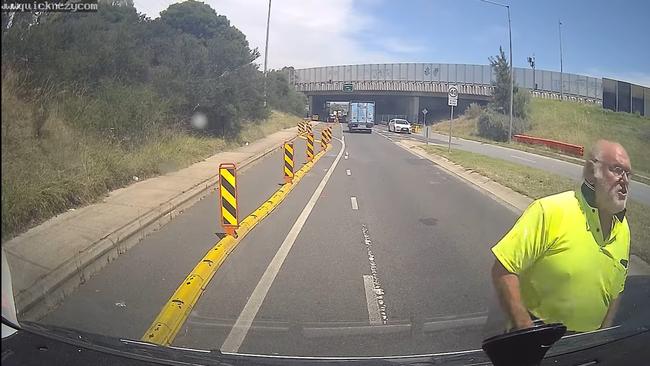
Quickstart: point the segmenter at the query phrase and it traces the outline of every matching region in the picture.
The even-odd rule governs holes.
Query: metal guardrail
[[[447,94],[450,83],[431,82],[423,81],[357,81],[352,83],[354,91],[386,91],[409,92],[438,93]],[[343,86],[347,82],[337,81],[331,82],[318,82],[296,83],[296,90],[303,92],[313,92],[332,91],[344,93]],[[475,84],[457,84],[460,94],[466,94],[486,96],[491,96],[494,89],[493,85]]]
[[[354,91],[377,91],[384,92],[388,91],[405,92],[437,93],[446,94],[450,83],[431,82],[421,81],[359,81],[352,82]],[[349,82],[336,82],[318,82],[296,83],[295,86],[297,91],[304,92],[338,92],[345,93],[342,86]],[[572,101],[602,105],[602,100],[578,95],[566,94],[562,97],[559,92],[554,92],[534,90],[530,90],[531,96],[538,98]],[[495,87],[491,85],[471,84],[457,84],[460,94],[484,96],[492,96]]]
[[[531,90],[530,94],[534,97],[547,99],[562,100],[577,102],[588,103],[602,105],[602,100],[600,99],[593,98],[576,95],[568,95],[566,94],[562,97],[560,93],[554,92],[541,91]]]
[[[584,147],[579,145],[571,144],[554,140],[530,136],[518,134],[513,136],[515,141],[530,144],[541,145],[573,155],[580,157],[584,156]]]

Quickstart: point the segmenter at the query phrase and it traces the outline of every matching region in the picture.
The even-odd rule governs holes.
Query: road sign
[[[346,92],[353,92],[353,84],[351,83],[344,83],[343,86],[343,91]]]
[[[425,116],[428,112],[428,111],[425,107],[422,111],[422,112]]]
[[[458,89],[456,85],[450,85],[448,91],[448,105],[451,106],[457,106],[458,98]]]

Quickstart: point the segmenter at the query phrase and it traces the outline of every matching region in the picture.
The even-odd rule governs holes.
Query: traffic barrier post
[[[284,145],[284,183],[292,183],[294,175],[294,146],[292,142],[285,142]]]
[[[236,165],[233,163],[223,163],[219,165],[219,188],[220,198],[219,200],[221,208],[221,223],[224,229],[225,233],[234,237],[236,236],[236,230],[239,228],[237,194],[236,169]]]
[[[307,135],[307,147],[306,152],[307,158],[307,162],[311,162],[313,160],[314,156],[314,135],[310,130]]]

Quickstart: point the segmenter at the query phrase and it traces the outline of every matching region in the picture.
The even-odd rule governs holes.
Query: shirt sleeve
[[[543,255],[547,248],[548,232],[548,222],[545,220],[543,208],[539,201],[534,201],[526,210],[507,234],[491,249],[493,253],[499,261],[509,273],[519,274],[531,266],[539,257]]]

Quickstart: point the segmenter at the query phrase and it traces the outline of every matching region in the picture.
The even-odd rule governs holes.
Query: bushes
[[[514,95],[513,104],[513,116],[518,117],[523,119],[527,119],[530,112],[530,98],[531,100],[530,94],[527,90],[523,89],[517,89]]]
[[[497,141],[508,141],[509,121],[509,116],[490,110],[482,112],[477,122],[477,129],[480,136]],[[514,117],[512,127],[512,135],[519,134],[525,132],[527,128],[527,122],[525,119]]]
[[[472,118],[478,118],[481,114],[483,111],[483,107],[476,103],[471,103],[466,109],[464,113],[467,117]]]
[[[110,142],[117,143],[125,147],[144,142],[153,133],[170,127],[173,119],[170,109],[170,103],[163,99],[149,86],[141,85],[129,86],[113,81],[103,83],[94,93],[72,92],[62,94],[59,103],[62,118],[78,131],[104,138]]]

